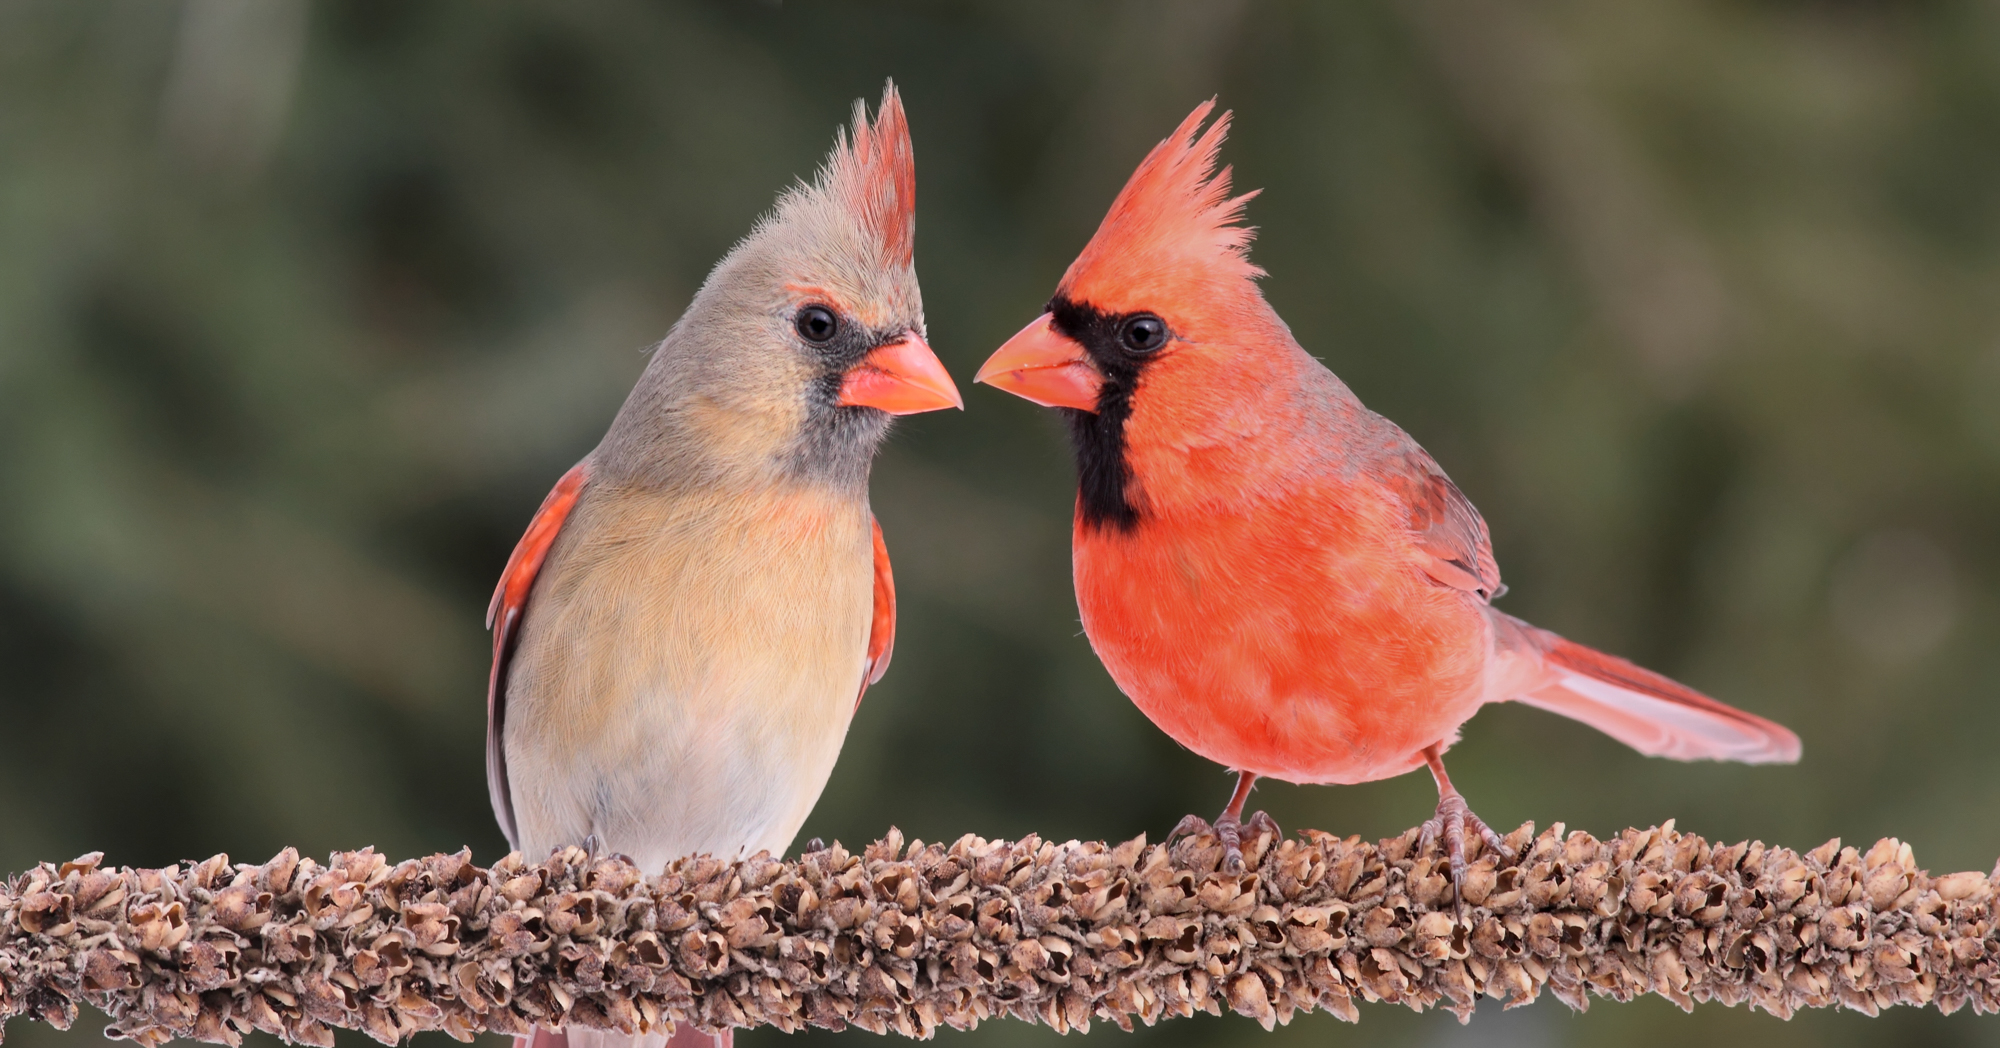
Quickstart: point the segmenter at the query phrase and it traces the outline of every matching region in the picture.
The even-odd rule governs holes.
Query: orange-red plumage
[[[1252,231],[1238,224],[1248,194],[1231,197],[1228,169],[1214,170],[1230,115],[1201,130],[1213,106],[1205,102],[1147,156],[1060,283],[1046,313],[993,355],[978,379],[1068,412],[1081,476],[1072,556],[1084,630],[1116,682],[1153,721],[1189,748],[1240,771],[1239,787],[1217,828],[1233,843],[1242,802],[1257,775],[1324,784],[1370,781],[1429,765],[1440,785],[1440,808],[1425,832],[1445,836],[1457,868],[1467,827],[1499,846],[1450,786],[1439,757],[1482,703],[1515,699],[1583,720],[1650,754],[1758,761],[1797,759],[1798,739],[1780,726],[1726,706],[1663,677],[1517,621],[1488,606],[1504,590],[1484,520],[1433,459],[1404,432],[1366,407],[1298,343],[1258,290],[1247,250]]]
[[[873,233],[881,253],[879,264],[885,267],[908,267],[912,262],[914,250],[915,178],[913,156],[907,118],[899,98],[888,97],[873,123],[867,121],[865,110],[858,105],[850,139],[844,130],[827,164],[826,182],[837,190],[849,212],[858,218],[860,225]]]
[[[1246,256],[1254,231],[1237,223],[1255,192],[1230,197],[1230,169],[1213,170],[1230,121],[1227,113],[1197,137],[1197,133],[1215,104],[1211,101],[1199,105],[1169,137],[1147,155],[1113,203],[1099,229],[1067,271],[1060,286],[1078,297],[1095,301],[1159,293],[1181,294],[1204,289],[1230,291],[1263,273]]]
[[[867,672],[856,699],[857,707],[868,686],[879,681],[886,672],[893,652],[896,609],[893,576],[880,522],[871,520],[873,540],[873,606],[867,650]]]
[[[1419,571],[1400,570],[1368,536],[1382,533],[1393,506],[1320,488],[1291,499],[1263,500],[1232,511],[1214,507],[1152,520],[1130,535],[1079,523],[1074,536],[1075,577],[1084,627],[1112,675],[1150,718],[1182,744],[1229,767],[1296,782],[1357,783],[1399,774],[1421,763],[1420,748],[1452,734],[1479,704],[1483,617],[1454,591],[1439,587]],[[1347,547],[1302,552],[1293,537],[1318,533],[1353,539]],[[1302,567],[1316,580],[1332,576],[1347,581],[1344,586],[1306,584]],[[1323,563],[1303,566],[1299,559],[1315,554]]]
[[[535,580],[564,523],[580,495],[587,475],[587,463],[580,463],[565,472],[538,509],[524,535],[510,555],[489,605],[485,623],[493,633],[493,659],[489,675],[487,765],[490,799],[503,832],[510,841],[518,839],[503,749],[507,658],[518,635],[522,615]]]

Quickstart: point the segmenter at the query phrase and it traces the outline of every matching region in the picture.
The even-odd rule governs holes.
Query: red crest
[[[871,125],[864,101],[855,102],[852,136],[843,131],[824,169],[822,184],[837,199],[843,201],[879,239],[886,262],[907,267],[914,257],[915,183],[913,151],[906,115],[893,81],[887,85]]]
[[[1257,191],[1231,197],[1231,168],[1216,170],[1219,148],[1227,133],[1232,114],[1226,111],[1203,132],[1200,127],[1216,106],[1213,98],[1196,107],[1172,135],[1152,148],[1118,195],[1094,236],[1066,272],[1059,291],[1077,300],[1104,304],[1130,293],[1165,284],[1210,283],[1220,279],[1248,280],[1264,273],[1246,257],[1254,229],[1239,224],[1245,205]]]

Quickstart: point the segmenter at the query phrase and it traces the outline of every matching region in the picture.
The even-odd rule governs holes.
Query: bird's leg
[[[513,1038],[514,1048],[568,1048],[568,1038],[566,1032],[536,1028],[532,1033],[525,1035],[518,1035]]]
[[[1247,771],[1239,771],[1237,784],[1227,805],[1214,824],[1214,829],[1224,848],[1223,867],[1224,871],[1232,874],[1241,872],[1244,865],[1241,844],[1242,813],[1258,775]]]
[[[674,1034],[667,1038],[662,1048],[732,1048],[734,1029],[726,1029],[714,1034],[704,1033],[688,1022],[678,1023]]]
[[[1515,856],[1499,835],[1473,813],[1462,796],[1452,785],[1442,763],[1439,744],[1433,744],[1422,751],[1439,789],[1439,799],[1434,817],[1421,824],[1419,848],[1427,848],[1442,836],[1448,855],[1455,894],[1462,881],[1465,867],[1465,833],[1468,827],[1476,830],[1484,844],[1495,853],[1511,861]]]

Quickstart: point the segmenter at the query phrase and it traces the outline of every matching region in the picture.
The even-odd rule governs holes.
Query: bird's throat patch
[[[1128,316],[1108,313],[1058,295],[1047,306],[1053,329],[1083,346],[1105,379],[1095,413],[1068,408],[1061,409],[1068,422],[1079,481],[1079,516],[1092,527],[1129,531],[1138,525],[1141,515],[1130,490],[1133,477],[1128,453],[1126,427],[1132,413],[1132,398],[1140,373],[1150,358],[1135,356],[1121,348],[1118,333]]]

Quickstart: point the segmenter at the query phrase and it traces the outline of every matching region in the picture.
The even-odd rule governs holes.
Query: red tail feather
[[[1589,724],[1644,754],[1683,760],[1712,759],[1756,763],[1790,763],[1799,760],[1802,743],[1792,731],[1770,720],[1730,707],[1666,677],[1619,658],[1573,642],[1494,611],[1502,647],[1531,648],[1544,666],[1540,688],[1510,698]]]

